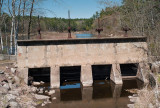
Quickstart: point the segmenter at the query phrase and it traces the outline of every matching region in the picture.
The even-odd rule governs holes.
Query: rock
[[[8,83],[6,83],[2,86],[5,88],[9,90],[10,88]]]
[[[31,87],[31,91],[34,92],[38,91],[37,90],[37,87]]]
[[[12,83],[8,83],[10,89],[13,89]]]
[[[9,76],[8,79],[11,80],[13,78]]]
[[[20,108],[19,104],[15,101],[10,101],[9,104],[10,107],[13,108]]]
[[[133,94],[133,97],[138,97],[138,94]]]
[[[160,71],[160,64],[157,62],[153,63],[152,64],[151,71],[156,74],[158,74]]]
[[[12,94],[7,94],[6,97],[8,100],[16,100],[16,97],[18,97]]]
[[[40,82],[34,82],[31,84],[35,86],[40,85]]]
[[[45,104],[43,102],[41,106],[45,106]]]
[[[56,98],[57,97],[53,97],[52,100],[55,100]]]
[[[17,91],[9,91],[9,93],[14,95],[19,96],[19,92]]]
[[[7,80],[4,74],[0,74],[0,82],[3,82],[1,81]]]
[[[148,107],[149,108],[154,108],[153,104],[151,102]]]
[[[48,93],[48,95],[51,95],[55,93],[55,90],[50,90]]]
[[[4,87],[0,87],[0,94],[7,94],[8,93],[8,89]]]
[[[6,66],[6,70],[7,69],[10,67]]]
[[[51,97],[47,96],[35,94],[35,98],[39,100],[48,99]]]
[[[40,88],[38,93],[42,94],[43,92],[43,88]]]
[[[127,107],[131,108],[135,108],[134,105],[135,104],[128,104]]]
[[[14,75],[14,80],[17,85],[21,84],[20,83],[20,81],[19,77],[15,76]]]
[[[4,71],[0,70],[0,74],[4,74]]]
[[[137,100],[137,98],[131,98],[130,101],[131,102],[135,103]]]
[[[14,74],[16,71],[16,69],[15,68],[11,68],[11,72]]]
[[[40,81],[40,84],[44,84],[44,82],[42,81]]]
[[[44,92],[48,94],[48,90],[44,90],[46,91]]]

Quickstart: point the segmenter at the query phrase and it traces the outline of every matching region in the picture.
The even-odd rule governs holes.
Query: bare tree
[[[29,23],[28,28],[28,39],[30,39],[30,30],[31,26],[32,18],[33,9],[35,0],[32,0],[32,3],[30,13]]]
[[[25,31],[25,27],[24,24],[25,18],[24,20],[25,14],[26,4],[26,0],[23,0],[23,24],[22,22],[23,28],[23,35]]]
[[[3,52],[3,44],[2,31],[2,27],[1,29],[3,22],[4,18],[3,17],[2,10],[3,4],[3,0],[0,0],[0,21],[1,19],[0,26],[0,32],[1,44],[1,49]]]

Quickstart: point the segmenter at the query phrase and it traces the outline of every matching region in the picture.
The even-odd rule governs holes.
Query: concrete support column
[[[110,79],[116,84],[123,84],[121,74],[120,65],[118,64],[112,64],[111,74],[110,75]]]
[[[136,75],[138,79],[144,82],[145,83],[147,83],[147,81],[145,77],[144,73],[148,73],[150,72],[149,66],[147,64],[143,63],[139,63],[137,73],[137,75]],[[149,72],[147,72],[147,71],[148,71]]]
[[[92,86],[93,82],[92,73],[91,65],[82,65],[81,68],[81,82],[84,87],[91,86]]]
[[[28,68],[18,68],[18,76],[23,79],[24,79],[24,83],[27,84],[28,84]]]
[[[85,101],[91,101],[92,99],[93,91],[93,87],[83,87],[82,90],[82,100]]]
[[[60,88],[60,67],[58,66],[53,66],[51,67],[50,80],[50,84],[51,82],[50,86],[51,84],[51,88]]]

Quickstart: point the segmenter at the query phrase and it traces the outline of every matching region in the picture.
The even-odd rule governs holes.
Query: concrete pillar
[[[18,76],[23,79],[24,79],[24,83],[28,84],[28,68],[18,68]]]
[[[92,70],[91,65],[82,65],[81,68],[81,82],[84,87],[91,86],[92,86],[93,82],[92,74]]]
[[[113,98],[119,98],[121,95],[122,85],[118,84],[118,85],[112,82],[111,83],[112,94]]]
[[[50,84],[51,82],[50,86],[51,84],[51,88],[60,88],[60,67],[58,66],[53,66],[51,67],[50,80]]]
[[[121,74],[120,65],[118,64],[112,64],[111,74],[110,75],[110,79],[116,84],[123,84]]]
[[[150,70],[148,66],[146,65],[148,64],[143,63],[139,63],[137,73],[137,75],[136,75],[138,79],[144,82],[145,83],[147,83],[147,81],[145,77],[145,73],[148,73],[150,72]],[[147,71],[148,71],[149,72],[147,72]]]
[[[82,100],[85,101],[91,101],[92,99],[93,91],[93,87],[82,87]]]

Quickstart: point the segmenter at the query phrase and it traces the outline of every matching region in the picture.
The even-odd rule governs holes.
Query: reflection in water
[[[81,90],[80,83],[74,82],[75,83],[71,83],[65,84],[64,82],[63,86],[62,84],[60,88],[60,93],[61,101],[70,101],[74,100],[74,101],[78,100],[82,100],[82,95]]]
[[[128,95],[131,95],[131,93],[127,92],[126,89],[132,89],[141,87],[144,85],[138,80],[125,80],[123,81],[123,85],[115,85],[112,81],[108,81],[104,80],[105,81],[94,81],[93,86],[94,87],[88,87],[84,88],[81,86],[80,88],[80,83],[77,84],[77,82],[73,85],[67,85],[65,84],[60,87],[63,89],[57,89],[55,94],[52,96],[57,98],[56,100],[52,100],[52,103],[47,105],[43,107],[42,106],[38,106],[38,108],[127,108],[127,104],[130,103],[128,97]],[[74,85],[76,87],[73,87]],[[68,87],[69,89],[66,88]],[[73,88],[71,89],[72,86]]]
[[[93,86],[93,99],[98,99],[107,98],[111,98],[112,96],[111,86],[109,81],[104,81],[106,80],[102,81],[94,81]]]

